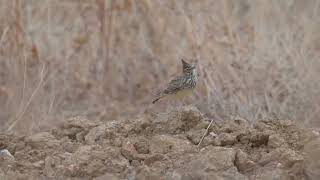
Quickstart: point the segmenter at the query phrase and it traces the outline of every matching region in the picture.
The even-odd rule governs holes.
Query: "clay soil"
[[[229,119],[223,123],[218,123],[214,120],[207,132],[206,130],[211,120],[207,118],[196,108],[192,106],[186,106],[177,110],[162,114],[145,114],[138,117],[112,121],[104,121],[82,117],[74,117],[69,119],[62,125],[51,130],[37,133],[27,136],[0,135],[0,149],[7,149],[12,155],[4,152],[0,153],[0,179],[101,179],[134,179],[139,180],[170,179],[175,180],[208,179],[234,180],[259,179],[263,180],[272,179],[282,180],[287,179],[316,179],[319,175],[319,162],[313,158],[319,158],[319,131],[312,129],[304,129],[297,126],[290,120],[260,120],[253,124],[249,123],[244,119],[237,117]],[[201,138],[206,133],[200,147],[197,146]]]

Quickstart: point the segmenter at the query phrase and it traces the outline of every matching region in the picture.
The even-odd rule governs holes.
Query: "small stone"
[[[253,147],[258,147],[262,145],[266,145],[267,144],[269,139],[269,135],[262,133],[257,133],[253,135],[250,138],[250,142],[251,142]]]
[[[255,165],[256,165],[253,161],[249,159],[248,154],[247,154],[241,150],[239,148],[236,153],[235,164],[239,171],[244,172],[246,172],[252,170]]]
[[[71,153],[75,152],[78,147],[78,145],[71,142],[64,142],[62,146],[65,151]]]
[[[83,142],[85,138],[84,139],[85,133],[86,132],[82,131],[76,134],[76,138],[77,142]]]
[[[150,141],[150,152],[155,153],[168,154],[166,153],[172,152],[176,152],[174,153],[181,152],[187,152],[194,151],[194,147],[190,141],[185,138],[175,136],[165,135],[156,135],[152,137]]]
[[[129,160],[133,160],[134,158],[134,154],[136,154],[137,153],[135,148],[133,144],[131,142],[127,142],[127,143],[123,145],[120,151],[123,156],[127,159]]]
[[[135,167],[137,167],[141,165],[140,161],[138,160],[132,160],[131,165]]]
[[[139,154],[148,154],[150,151],[149,147],[150,148],[149,142],[145,139],[139,139],[134,145],[135,148]]]
[[[275,158],[279,158],[280,156],[280,155],[276,153],[273,151],[274,152],[266,153],[265,152],[261,153],[261,159],[260,157],[258,164],[259,162],[259,165],[263,166],[269,163],[275,159]]]
[[[236,142],[236,136],[232,134],[228,133],[222,133],[218,135],[218,139],[220,140],[221,144],[221,146],[232,145]]]
[[[213,132],[210,132],[209,135],[211,135],[213,137],[217,137],[217,134]]]
[[[60,142],[51,134],[47,132],[41,132],[27,137],[26,140],[26,142],[32,146],[34,148],[48,148],[48,147],[50,148],[59,146]]]
[[[42,168],[44,165],[45,164],[43,160],[39,160],[41,161],[38,161],[34,163],[33,164],[34,167],[37,168]]]
[[[12,156],[10,152],[6,149],[2,150],[0,152],[0,171],[3,167],[4,169],[11,168],[15,165],[15,160],[14,156]]]
[[[237,124],[241,126],[246,127],[248,126],[248,120],[245,119],[239,116],[234,116],[236,117],[232,117],[233,121]]]
[[[217,138],[214,137],[210,135],[206,136],[205,136],[201,144],[202,148],[203,147],[211,145],[215,145],[216,141]]]
[[[277,148],[283,145],[284,144],[284,140],[278,135],[276,134],[272,134],[274,135],[270,135],[269,138],[268,142],[268,146],[272,148]]]
[[[123,145],[120,151],[123,156],[128,160],[130,161],[135,160],[143,160],[147,157],[146,154],[138,154],[137,150],[135,149],[134,144],[130,143],[132,142],[128,142],[124,145]]]
[[[200,141],[202,137],[206,131],[205,129],[200,129],[202,130],[191,130],[187,132],[187,137],[193,144],[197,145]]]
[[[65,124],[63,124],[64,129],[65,128],[70,128],[74,127],[78,128],[85,129],[91,128],[97,126],[97,123],[95,122],[93,122],[85,118],[80,116],[75,116],[77,117],[71,117],[70,120],[69,118]]]
[[[106,126],[104,125],[100,125],[102,126],[99,126],[92,128],[89,132],[85,137],[85,142],[89,144],[95,144],[99,139],[104,137],[105,135],[106,137]]]
[[[219,138],[215,138],[212,142],[212,145],[215,146],[221,146],[221,142]]]
[[[319,136],[320,135],[319,130],[312,130],[312,132],[315,136]]]
[[[221,132],[226,133],[231,133],[235,131],[236,131],[237,127],[233,126],[231,125],[233,124],[224,124],[220,129]]]
[[[293,125],[293,122],[290,120],[279,120],[281,126],[288,127]]]
[[[112,144],[117,147],[121,147],[122,145],[122,139],[120,137],[116,137],[113,142]]]
[[[4,150],[0,150],[0,156],[2,157],[6,157],[14,159],[14,156],[6,149],[2,149]]]
[[[250,140],[250,133],[247,131],[239,131],[236,135],[237,140],[242,144],[249,144]]]

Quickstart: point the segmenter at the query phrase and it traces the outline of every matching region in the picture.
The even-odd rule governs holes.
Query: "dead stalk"
[[[4,38],[9,30],[9,27],[6,27],[3,32],[0,39],[0,48],[4,40]]]
[[[26,66],[27,62],[27,57],[25,49],[23,50],[24,58],[24,69],[23,78],[23,82],[22,97],[20,103],[18,112],[22,112],[23,108],[23,105],[25,97],[26,80],[27,76],[26,75],[26,68],[27,70]]]
[[[22,112],[19,113],[16,118],[11,124],[8,128],[7,131],[11,131],[13,127],[18,123],[16,122],[19,122],[25,113],[29,106],[33,100],[38,91],[39,91],[40,87],[42,87],[44,80],[44,76],[45,64],[43,64],[43,65],[40,76],[40,81],[30,97]]]
[[[204,138],[208,132],[210,127],[211,127],[212,122],[213,124],[213,119],[212,119],[206,130],[201,139],[197,146],[199,148]]]

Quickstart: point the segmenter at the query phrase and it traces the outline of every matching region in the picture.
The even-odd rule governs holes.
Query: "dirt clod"
[[[142,116],[135,119],[126,119],[115,121],[93,121],[83,118],[71,118],[62,126],[50,131],[37,133],[24,138],[6,135],[0,135],[0,146],[11,152],[12,157],[0,152],[0,178],[7,179],[18,177],[65,179],[73,178],[78,179],[167,179],[171,180],[180,179],[225,179],[229,180],[268,179],[303,179],[307,176],[311,179],[318,176],[317,172],[318,166],[313,160],[318,157],[318,145],[319,137],[310,131],[300,127],[289,121],[259,121],[251,127],[246,120],[239,118],[224,122],[221,126],[213,123],[211,128],[206,131],[208,123],[197,108],[188,106],[167,115],[159,115],[153,119],[148,116]],[[206,133],[200,148],[196,147],[205,132]]]

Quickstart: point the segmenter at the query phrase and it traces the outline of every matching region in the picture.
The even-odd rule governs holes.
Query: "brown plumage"
[[[192,93],[196,86],[197,82],[197,72],[195,66],[188,63],[182,59],[182,75],[181,75],[170,81],[165,89],[160,93],[159,93],[158,97],[153,100],[152,102],[153,104],[164,97],[170,96],[175,98],[179,98],[180,99],[187,96]]]

